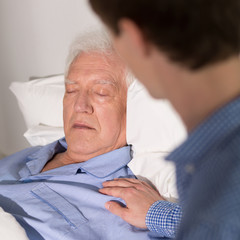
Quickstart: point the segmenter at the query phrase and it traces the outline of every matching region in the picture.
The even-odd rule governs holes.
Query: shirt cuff
[[[180,222],[182,215],[181,207],[178,204],[160,200],[154,203],[149,209],[145,219],[146,225],[150,231],[159,233],[167,237],[171,238],[175,237],[177,228]]]

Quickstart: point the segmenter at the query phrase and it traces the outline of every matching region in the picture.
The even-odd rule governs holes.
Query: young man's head
[[[240,47],[240,0],[119,0],[89,0],[93,8],[107,26],[112,36],[115,47],[136,76],[146,87],[154,98],[165,98],[169,100],[180,115],[188,129],[191,130],[212,112],[240,94],[239,80],[240,76],[240,61],[239,57]]]
[[[115,36],[122,34],[124,29],[124,20],[130,20],[141,32],[145,40],[156,45],[158,49],[166,54],[171,61],[176,62],[192,70],[199,69],[209,64],[215,63],[228,58],[239,53],[240,49],[240,0],[145,0],[89,0],[92,6],[95,11],[107,25]]]

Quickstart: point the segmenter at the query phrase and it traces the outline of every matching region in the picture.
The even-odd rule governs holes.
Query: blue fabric
[[[174,238],[179,224],[182,216],[182,212],[180,206],[174,203],[159,200],[154,203],[150,208],[146,216],[146,224],[149,230],[155,232],[157,232],[161,234],[170,238]]]
[[[168,159],[174,161],[176,165],[177,177],[177,185],[180,198],[180,202],[183,208],[183,216],[176,239],[202,240],[215,239],[221,240],[232,239],[230,240],[240,239],[240,98],[237,98],[214,113],[191,133],[185,143],[168,156]]]
[[[127,165],[131,159],[129,147],[124,147],[91,159],[83,163],[71,164],[41,173],[42,167],[57,153],[64,152],[67,147],[65,138],[43,147],[35,147],[24,150],[6,158],[0,161],[0,206],[6,211],[14,215],[17,220],[26,230],[28,237],[33,240],[43,239],[52,240],[63,240],[80,239],[93,240],[104,239],[108,240],[119,239],[160,239],[163,235],[157,235],[146,230],[136,228],[123,221],[120,217],[114,215],[105,209],[104,205],[108,200],[123,201],[113,197],[100,194],[97,190],[102,187],[102,182],[115,178],[124,177],[135,177]]]

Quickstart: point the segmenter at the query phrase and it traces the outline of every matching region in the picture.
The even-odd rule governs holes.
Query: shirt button
[[[189,174],[193,174],[195,172],[195,168],[193,164],[187,164],[185,167],[185,171]]]

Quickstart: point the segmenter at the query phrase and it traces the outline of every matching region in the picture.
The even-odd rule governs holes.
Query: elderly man
[[[41,239],[119,239],[150,239],[155,236],[164,237],[164,234],[153,235],[147,230],[134,227],[107,211],[104,206],[107,201],[112,200],[119,202],[119,199],[104,195],[98,192],[103,182],[121,177],[130,177],[134,183],[133,174],[126,164],[131,160],[130,147],[126,145],[126,102],[127,88],[130,80],[128,72],[118,55],[114,52],[109,41],[103,35],[90,33],[78,39],[71,49],[66,70],[66,89],[63,101],[63,111],[65,138],[45,146],[26,149],[0,161],[0,204],[6,212],[12,213],[26,231],[29,238],[34,240]],[[159,193],[155,192],[152,196],[152,201],[163,200]]]

